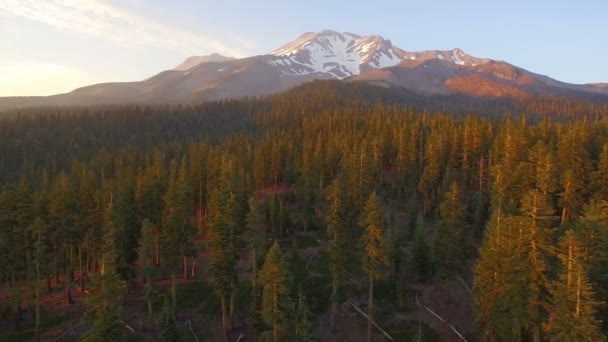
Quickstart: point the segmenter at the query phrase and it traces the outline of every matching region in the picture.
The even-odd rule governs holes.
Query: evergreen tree
[[[431,272],[431,262],[430,247],[426,241],[424,225],[424,220],[422,215],[418,215],[416,222],[413,239],[412,264],[412,269],[417,278],[418,279],[423,281],[427,280]]]
[[[438,223],[437,232],[434,243],[435,260],[438,270],[446,276],[457,273],[463,268],[467,250],[466,246],[467,242],[465,235],[466,231],[465,212],[465,207],[462,203],[460,198],[461,194],[457,185],[453,183],[449,192],[446,193],[440,208],[441,219]]]
[[[222,314],[222,325],[224,330],[225,340],[228,340],[229,319],[226,301],[231,295],[234,290],[233,286],[236,275],[236,256],[234,248],[235,217],[235,208],[236,204],[235,195],[231,190],[231,185],[226,171],[221,171],[224,172],[216,190],[212,195],[209,206],[208,229],[208,250],[210,263],[209,268],[211,276],[211,283],[220,299]]]
[[[380,278],[383,268],[388,263],[385,254],[385,241],[382,226],[382,217],[375,192],[372,192],[365,204],[362,217],[360,222],[360,226],[363,230],[362,241],[362,259],[363,268],[368,277],[369,284],[368,289],[368,311],[367,342],[372,341],[372,330],[374,286],[374,281]]]
[[[294,335],[295,341],[309,342],[316,341],[313,334],[314,326],[313,318],[305,298],[300,290],[295,318]]]
[[[348,256],[349,236],[346,226],[346,222],[340,185],[340,181],[336,178],[332,183],[329,189],[328,198],[330,207],[329,212],[326,218],[327,234],[330,240],[329,254],[331,278],[331,301],[330,328],[335,331],[335,322],[338,306],[338,292],[341,285],[342,274],[345,270],[345,264]]]
[[[260,211],[259,206],[255,198],[251,196],[248,201],[249,209],[246,220],[247,224],[245,235],[245,241],[248,241],[251,254],[252,270],[251,282],[252,288],[251,318],[253,329],[258,325],[259,317],[259,307],[260,293],[257,281],[258,265],[258,259],[260,254],[263,250],[266,243],[266,224],[264,216]]]
[[[560,240],[558,252],[559,264],[558,278],[548,287],[551,295],[551,303],[549,307],[549,319],[546,327],[553,341],[605,341],[606,337],[600,332],[600,322],[595,316],[597,309],[600,304],[596,299],[587,275],[586,256],[586,248],[580,244],[573,231],[568,230]]]
[[[36,218],[30,227],[31,232],[34,237],[34,252],[33,259],[35,270],[35,275],[34,279],[35,285],[35,290],[34,294],[35,302],[35,335],[36,339],[39,339],[40,318],[41,318],[40,309],[40,299],[41,291],[40,287],[41,273],[45,271],[43,267],[45,264],[44,260],[46,256],[44,243],[42,237],[46,229],[45,223],[40,218]]]
[[[261,315],[264,323],[272,328],[272,341],[285,341],[289,335],[292,322],[293,306],[290,296],[291,279],[288,272],[287,266],[284,260],[278,243],[275,241],[266,256],[265,261],[258,275],[258,279],[259,283],[262,288],[262,306]]]
[[[146,300],[147,304],[148,318],[152,319],[152,300],[151,296],[152,290],[151,277],[153,268],[154,248],[154,234],[155,228],[149,219],[144,219],[142,223],[138,257],[140,261],[140,267],[142,267],[143,279],[145,283],[146,291]]]
[[[171,306],[169,303],[169,299],[165,297],[160,317],[158,323],[158,335],[157,340],[160,342],[179,342],[183,340],[178,330]]]
[[[110,219],[105,229],[103,240],[101,268],[99,272],[92,275],[90,293],[88,300],[88,311],[84,317],[85,321],[91,324],[90,330],[83,336],[82,340],[89,342],[111,342],[123,340],[123,327],[120,320],[121,308],[121,299],[123,292],[123,285],[116,270],[116,264],[115,229]],[[106,215],[111,217],[112,209],[112,201],[108,208]]]

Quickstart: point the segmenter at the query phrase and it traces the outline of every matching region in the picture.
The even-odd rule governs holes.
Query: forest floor
[[[437,281],[433,283],[418,283],[407,280],[407,291],[402,307],[396,304],[390,292],[388,281],[380,280],[376,287],[374,320],[396,341],[410,341],[417,335],[423,336],[423,341],[460,341],[459,337],[444,323],[416,303],[423,303],[451,324],[466,337],[473,333],[471,292],[459,281]],[[298,233],[295,244],[292,239],[281,240],[281,247],[294,273],[294,283],[304,293],[317,317],[317,335],[319,341],[364,341],[367,321],[355,307],[365,312],[367,305],[367,283],[351,274],[345,275],[350,284],[338,312],[336,332],[329,329],[329,294],[328,261],[325,251],[327,247],[318,233]],[[207,281],[207,255],[201,254],[196,259],[196,270],[195,279],[177,278],[177,322],[185,341],[203,341],[223,341],[219,317],[219,301]],[[73,282],[72,293],[74,304],[66,304],[63,284],[55,284],[53,279],[54,292],[48,293],[43,283],[41,328],[43,341],[76,341],[89,327],[81,322],[86,311],[87,291],[81,291],[77,282]],[[145,285],[140,278],[129,283],[122,316],[125,326],[125,333],[130,341],[155,341],[155,319],[148,319],[145,298]],[[248,254],[243,253],[238,266],[240,282],[235,295],[236,311],[234,329],[230,335],[232,341],[245,341],[247,312],[250,293],[249,280],[251,276]],[[33,319],[31,314],[15,328],[10,316],[0,323],[0,341],[33,341]],[[166,278],[158,279],[152,283],[156,293],[153,303],[155,317],[159,314],[163,296],[169,293],[172,281]],[[3,312],[10,311],[10,289],[3,289],[0,293]],[[389,340],[380,330],[374,329],[375,342]]]

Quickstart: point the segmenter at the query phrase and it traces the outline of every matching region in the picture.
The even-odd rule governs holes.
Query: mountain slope
[[[183,62],[171,70],[180,71],[186,71],[198,65],[203,63],[214,62],[220,62],[232,60],[236,59],[232,57],[227,57],[216,53],[212,53],[214,54],[203,56],[192,56],[188,58]]]
[[[350,33],[326,30],[316,33],[310,32],[268,54],[239,59],[213,54],[206,56],[192,56],[174,68],[137,82],[103,83],[77,89],[69,93],[45,97],[22,97],[0,98],[0,109],[30,106],[59,105],[82,105],[140,103],[189,103],[215,99],[265,95],[283,91],[315,79],[330,79],[369,82],[376,85],[403,88],[425,95],[442,94],[462,94],[487,97],[549,95],[584,97],[588,94],[608,94],[608,84],[575,85],[562,82],[517,67],[505,62],[471,56],[459,49],[422,51],[418,52],[406,51],[394,45],[388,40],[376,35],[362,36]]]

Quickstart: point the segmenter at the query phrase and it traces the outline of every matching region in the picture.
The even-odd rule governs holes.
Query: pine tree
[[[158,334],[157,341],[162,342],[179,342],[183,340],[177,328],[176,322],[169,301],[169,299],[165,297],[162,308],[161,315],[158,322]]]
[[[259,283],[262,288],[262,308],[261,315],[264,323],[272,328],[272,341],[284,341],[290,332],[291,320],[293,313],[293,304],[290,297],[290,293],[291,279],[289,275],[286,263],[283,258],[280,248],[276,240],[266,255],[265,261],[258,275],[258,279]]]
[[[244,240],[249,242],[251,255],[252,269],[251,283],[252,287],[252,295],[251,312],[250,310],[252,328],[255,330],[260,319],[259,316],[259,305],[260,295],[259,286],[257,282],[258,264],[259,255],[263,252],[266,241],[266,224],[264,216],[260,211],[259,206],[256,199],[252,196],[248,200],[249,210],[246,220],[247,224]]]
[[[330,327],[334,332],[335,328],[335,322],[338,306],[338,292],[341,285],[342,274],[345,270],[345,265],[348,254],[348,247],[349,235],[346,226],[346,220],[344,211],[343,202],[340,186],[340,180],[334,180],[329,189],[328,199],[330,207],[328,216],[326,218],[327,234],[329,237],[330,243],[329,254],[331,278],[331,302]]]
[[[368,291],[368,312],[367,341],[372,341],[372,330],[374,286],[374,281],[380,278],[383,268],[388,263],[385,254],[385,243],[382,226],[382,217],[375,192],[372,192],[365,204],[362,217],[360,222],[360,226],[363,230],[362,241],[362,259],[363,268],[368,277],[369,284]]]
[[[123,328],[120,319],[122,304],[121,298],[123,293],[123,285],[116,270],[116,263],[115,230],[111,220],[107,220],[107,224],[104,231],[102,253],[102,260],[100,271],[91,277],[91,283],[90,294],[88,300],[88,311],[85,316],[84,320],[91,323],[91,329],[83,336],[82,340],[89,342],[110,342],[123,340]],[[111,217],[112,209],[112,202],[110,202],[106,215]]]
[[[474,268],[474,274],[475,316],[485,337],[489,340],[521,340],[521,331],[526,323],[524,316],[525,304],[518,294],[526,288],[520,288],[520,283],[512,283],[513,277],[519,274],[517,270],[522,262],[515,255],[516,240],[519,222],[515,217],[506,217],[499,208],[491,215],[482,245],[479,251],[480,256]]]
[[[236,221],[235,208],[236,204],[235,195],[231,190],[231,185],[226,171],[224,170],[218,185],[210,200],[209,206],[208,229],[208,250],[210,263],[209,268],[211,279],[211,283],[220,299],[222,314],[222,324],[224,331],[225,340],[228,340],[228,329],[230,326],[226,301],[231,296],[236,276],[236,256],[234,246],[234,236]]]
[[[34,251],[33,260],[35,267],[35,275],[34,279],[35,283],[35,290],[34,294],[35,302],[35,335],[36,339],[39,339],[40,315],[40,293],[41,291],[40,286],[41,274],[44,270],[45,248],[42,237],[46,229],[46,225],[40,218],[36,218],[30,227],[31,232],[34,237]]]
[[[295,318],[294,335],[295,341],[302,342],[309,342],[316,341],[313,334],[314,326],[313,318],[305,298],[300,290]]]
[[[426,281],[431,273],[431,262],[430,247],[426,241],[424,229],[424,220],[422,215],[418,215],[416,222],[413,239],[412,264],[412,269],[418,280]]]
[[[435,261],[438,269],[445,276],[451,275],[457,273],[463,268],[467,250],[465,234],[466,229],[465,214],[465,208],[461,201],[459,188],[454,182],[449,192],[446,193],[443,201],[440,207],[441,218],[438,224],[437,232],[434,243]]]
[[[551,303],[549,307],[549,318],[546,328],[551,336],[551,340],[562,341],[603,341],[607,339],[600,331],[600,322],[595,315],[600,302],[596,301],[594,292],[588,278],[586,262],[587,255],[585,247],[581,245],[573,231],[568,230],[560,240],[558,253],[559,263],[558,277],[549,288],[551,296]]]
[[[139,245],[138,256],[142,270],[143,279],[145,283],[146,291],[146,300],[147,304],[148,318],[152,319],[152,302],[151,293],[152,289],[151,278],[153,268],[154,248],[154,234],[155,228],[149,219],[144,219],[142,222],[141,233]]]

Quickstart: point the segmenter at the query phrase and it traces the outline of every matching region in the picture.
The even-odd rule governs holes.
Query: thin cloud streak
[[[61,30],[70,30],[98,37],[112,42],[130,46],[146,46],[173,50],[189,54],[199,54],[203,52],[215,52],[236,57],[247,55],[246,51],[233,48],[217,40],[205,37],[199,34],[173,27],[156,20],[118,8],[102,0],[0,0],[0,16],[11,18],[18,17],[45,24]],[[237,46],[242,39],[238,37],[231,37]]]

